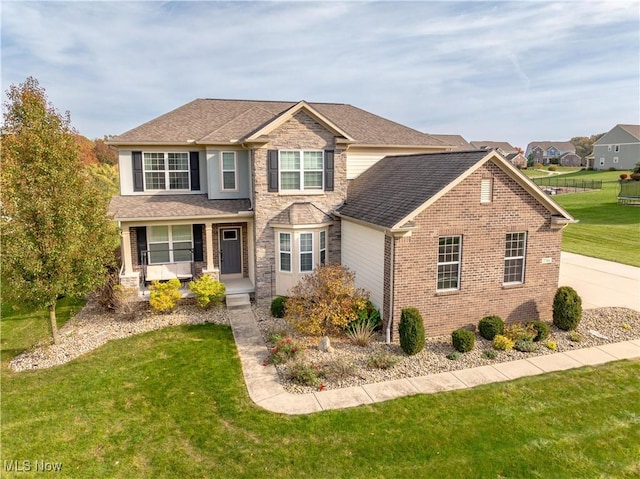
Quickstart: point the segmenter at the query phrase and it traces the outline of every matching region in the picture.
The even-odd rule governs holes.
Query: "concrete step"
[[[226,304],[228,309],[235,309],[250,308],[251,302],[250,304],[250,299],[249,294],[233,294],[226,296]]]

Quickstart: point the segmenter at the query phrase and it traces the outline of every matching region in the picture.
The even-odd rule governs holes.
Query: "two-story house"
[[[620,170],[632,170],[636,164],[640,162],[640,125],[636,125],[618,124],[602,137],[595,142],[592,155],[594,163],[593,165],[594,169],[605,170],[612,168]]]
[[[570,142],[535,141],[528,144],[525,154],[526,159],[532,159],[535,163],[539,163],[545,165],[549,164],[553,160],[557,160],[558,164],[565,166],[580,166],[582,159],[576,153],[575,146]]]
[[[357,286],[366,287],[389,328],[397,322],[400,307],[420,306],[431,334],[464,323],[477,322],[479,314],[502,314],[508,319],[530,319],[549,312],[558,279],[561,227],[573,219],[497,153],[486,151],[428,154],[451,150],[453,145],[347,104],[198,99],[110,140],[119,150],[121,195],[112,199],[110,210],[122,233],[122,284],[136,289],[153,279],[188,278],[208,274],[226,283],[228,293],[251,293],[259,300],[283,294],[318,265],[340,262],[355,269]],[[433,304],[451,302],[454,295],[463,302],[482,290],[471,307],[453,313]],[[410,166],[395,168],[404,157],[412,158]],[[412,265],[432,264],[433,268],[412,269]],[[393,259],[402,252],[403,261]]]

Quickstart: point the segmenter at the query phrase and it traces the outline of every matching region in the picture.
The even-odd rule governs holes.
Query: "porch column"
[[[126,276],[129,276],[133,274],[132,260],[131,247],[130,232],[129,227],[124,227],[121,232],[121,246],[122,258],[124,266],[124,270],[123,274]]]
[[[214,259],[213,236],[213,230],[212,223],[205,223],[205,235],[207,256],[206,259],[206,270],[211,273],[214,269]]]

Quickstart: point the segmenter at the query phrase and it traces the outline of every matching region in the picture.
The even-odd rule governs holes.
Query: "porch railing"
[[[185,281],[194,277],[196,272],[195,269],[194,252],[194,248],[183,248],[179,249],[159,250],[140,250],[141,284],[156,280],[169,280],[175,278],[181,281]],[[167,261],[157,261],[160,259],[164,259],[166,257]],[[189,258],[187,261],[182,258]]]

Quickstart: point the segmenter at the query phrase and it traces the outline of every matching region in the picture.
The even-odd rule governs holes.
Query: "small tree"
[[[57,300],[62,296],[81,296],[93,290],[106,280],[107,266],[115,260],[114,251],[119,241],[115,225],[107,217],[107,202],[104,195],[98,192],[83,169],[78,157],[78,148],[68,113],[61,115],[47,100],[44,91],[34,78],[29,78],[19,86],[12,85],[7,92],[8,101],[4,105],[2,136],[1,207],[0,221],[2,240],[2,276],[7,286],[3,291],[4,297],[10,301],[48,308],[51,333],[54,344],[58,341],[55,311]]]
[[[286,303],[285,319],[297,330],[306,334],[326,336],[334,332],[343,330],[357,316],[357,312],[367,306],[368,294],[363,290],[355,287],[355,273],[341,265],[325,265],[317,268],[310,274],[304,276],[297,285],[290,290],[290,295]]]

